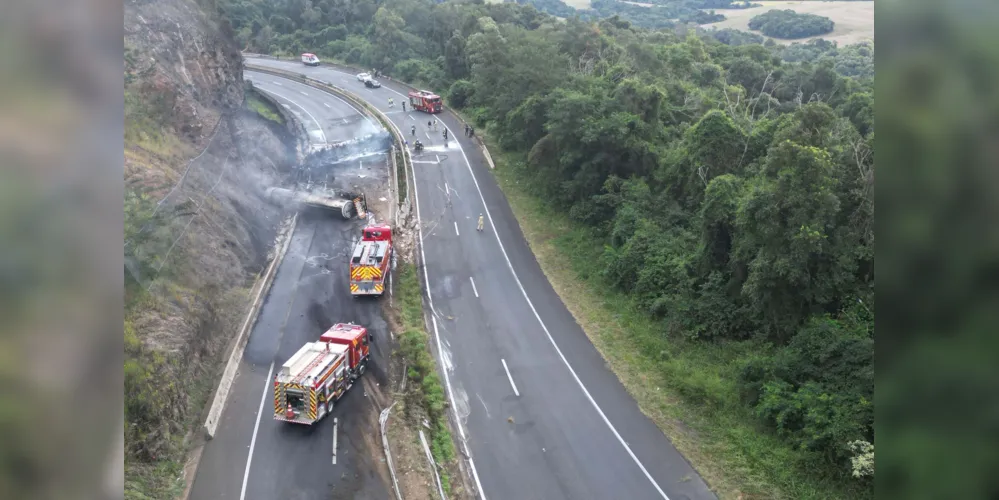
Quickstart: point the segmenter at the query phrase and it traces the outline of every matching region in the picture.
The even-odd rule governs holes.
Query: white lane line
[[[334,424],[333,435],[332,460],[332,464],[336,466],[337,460],[337,435],[338,419],[335,417],[333,420]]]
[[[332,107],[327,103],[325,102],[323,103],[325,107],[330,108]]]
[[[429,141],[431,138],[429,132],[425,132],[425,134]]]
[[[246,491],[255,443],[265,402],[269,394],[272,394],[271,383],[271,377],[273,373],[274,363],[272,360],[265,382],[265,387],[262,394],[254,429],[251,439],[240,495],[240,500],[245,500]]]
[[[345,118],[342,119],[342,120],[344,124],[347,124],[348,122],[349,121]]]
[[[279,86],[283,86],[280,82],[276,81],[272,81],[273,84]]]
[[[473,277],[470,276],[471,286],[472,284],[473,291],[477,299],[479,296],[479,295],[477,291],[477,287],[475,285]]]
[[[414,177],[414,192],[418,223],[418,229],[420,237],[420,250],[422,262],[426,263],[425,251],[422,244],[424,234],[420,212],[418,196],[418,189]],[[486,498],[476,467],[469,450],[468,462],[481,500],[486,500]],[[444,367],[442,355],[441,341],[436,316],[431,316],[439,361]],[[457,405],[451,404],[452,413],[462,441],[467,443],[467,438],[457,411]],[[430,308],[434,310],[429,284],[427,266],[424,264],[424,284]],[[454,403],[453,391],[448,372],[444,370],[445,385],[447,389],[448,399]],[[393,122],[392,124],[401,135],[401,131]],[[404,95],[391,89],[387,89],[401,96]],[[338,97],[328,94],[342,102]],[[342,74],[342,72],[331,70],[331,71]]]
[[[448,196],[450,192],[449,187],[447,182],[445,182],[445,191]]]
[[[648,471],[594,399],[558,346],[529,297],[512,264],[505,249],[484,199],[482,192],[466,154],[460,143],[456,143],[461,153],[478,192],[484,210],[508,267],[513,275],[518,287],[555,350],[586,397],[619,442],[624,448],[632,460],[640,469],[663,499],[669,500],[669,498]],[[425,264],[423,271],[427,272]],[[417,183],[414,182],[414,191]]]
[[[461,153],[475,185],[484,209],[508,267],[511,271],[520,290],[559,356],[570,372],[584,394],[620,443],[657,491],[666,500],[670,499],[664,492],[622,437],[595,401],[557,345],[527,294],[506,252],[487,207],[479,185],[463,147],[458,142],[458,148]],[[426,263],[425,252],[423,246],[423,235],[418,190],[418,184],[415,179],[414,171],[414,191],[420,238],[420,250],[422,262]],[[480,497],[486,499],[473,461],[470,457],[469,461]],[[424,265],[424,282],[429,304],[433,308],[432,297],[429,286],[428,266]],[[465,441],[465,434],[458,417],[456,405],[451,405],[462,440]],[[449,400],[454,401],[448,374],[445,369],[444,374]],[[438,355],[442,352],[435,318],[433,318]],[[391,89],[387,89],[397,94],[403,95]],[[439,360],[443,366],[443,359]]]
[[[457,237],[458,236],[460,236],[460,232],[457,225],[456,221],[455,220],[454,225]],[[474,288],[474,284],[473,282],[473,286]]]
[[[308,96],[308,94],[307,93],[303,91],[298,91],[304,96]]]
[[[287,101],[296,106],[307,114],[315,123],[318,128],[320,134],[324,145],[328,143],[325,134],[322,129],[322,125],[307,109],[296,102],[282,95],[271,90],[265,90],[265,92],[268,92]]]
[[[519,392],[513,380],[512,376],[504,359],[500,358],[502,363],[514,392],[515,396],[519,396]]]

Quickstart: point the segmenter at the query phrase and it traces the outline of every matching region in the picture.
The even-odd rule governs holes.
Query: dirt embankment
[[[245,108],[241,56],[226,24],[219,21],[213,0],[158,0],[125,2],[125,227],[125,387],[126,497],[170,498],[182,484],[177,479],[182,459],[224,361],[226,349],[239,328],[253,282],[267,266],[277,231],[290,212],[265,201],[265,188],[283,184],[296,161],[295,140],[284,125]]]

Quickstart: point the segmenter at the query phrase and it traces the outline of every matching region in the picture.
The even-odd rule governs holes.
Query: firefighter
[[[415,125],[412,125],[411,128],[411,133],[414,137],[416,134],[416,129]]]
[[[474,128],[471,126],[469,126],[468,131],[468,135],[469,137],[473,137],[474,135]]]
[[[433,122],[432,121],[428,121],[428,129],[431,129],[433,124]]]
[[[401,102],[402,110],[405,114],[406,110],[406,102],[404,101]]]
[[[448,138],[448,130],[445,128],[443,131],[443,138],[445,141],[446,142]]]
[[[482,214],[480,213],[478,220],[477,227],[477,231],[483,231],[484,227],[484,218]]]
[[[393,98],[390,97],[388,100],[389,108],[394,107],[394,102]]]
[[[466,137],[469,136],[469,128],[468,124],[465,124],[464,127],[464,134]]]

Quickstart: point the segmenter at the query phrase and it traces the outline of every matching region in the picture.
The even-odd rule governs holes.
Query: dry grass
[[[396,475],[402,495],[404,499],[425,499],[438,498],[438,494],[431,469],[424,452],[416,429],[401,417],[402,408],[397,406],[389,417],[387,432],[390,445]]]
[[[748,22],[755,16],[776,9],[784,10],[789,9],[799,13],[815,14],[829,18],[836,23],[833,32],[812,38],[821,38],[836,42],[841,46],[874,39],[874,1],[805,1],[756,1],[764,6],[747,9],[716,9],[715,11],[726,16],[727,20],[717,23],[702,25],[706,27],[727,28],[749,31]],[[792,40],[773,39],[778,43],[785,44],[796,42],[805,42],[811,38]]]

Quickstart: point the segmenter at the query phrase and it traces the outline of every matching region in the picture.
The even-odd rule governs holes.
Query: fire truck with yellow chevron
[[[372,295],[383,295],[385,286],[385,280],[390,270],[392,251],[392,230],[390,226],[383,224],[363,227],[362,237],[353,248],[350,261],[350,291],[353,296]]]
[[[274,419],[283,421],[311,425],[331,413],[336,401],[343,396],[366,370],[370,351],[370,337],[366,328],[350,323],[338,323],[321,335],[319,341],[306,343],[297,353],[284,363],[274,378]]]

